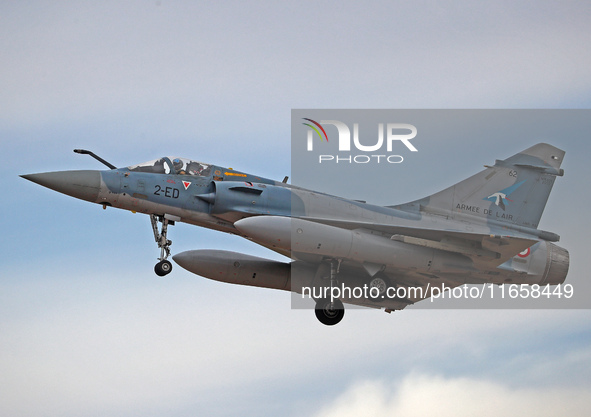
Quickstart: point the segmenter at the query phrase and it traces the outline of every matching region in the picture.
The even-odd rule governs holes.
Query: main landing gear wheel
[[[172,264],[167,259],[170,254],[170,247],[173,242],[167,239],[167,233],[168,225],[174,225],[174,221],[169,220],[163,216],[159,218],[155,215],[151,215],[150,217],[155,240],[158,246],[161,250],[161,256],[158,258],[160,262],[156,264],[154,268],[155,272],[158,276],[162,277],[168,274],[172,271]],[[159,219],[162,223],[162,230],[158,231],[158,223]]]
[[[332,303],[330,299],[320,299],[316,301],[315,312],[317,319],[323,324],[329,326],[336,325],[341,321],[344,316],[344,307],[342,302],[338,299],[332,300]]]
[[[369,282],[369,299],[376,301],[383,300],[387,290],[389,287],[389,281],[384,275],[378,274]]]
[[[166,275],[171,272],[172,268],[172,265],[170,261],[166,260],[163,260],[156,264],[154,268],[155,272],[158,276],[162,277]]]

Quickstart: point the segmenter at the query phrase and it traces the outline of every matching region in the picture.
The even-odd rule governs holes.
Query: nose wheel
[[[161,250],[159,261],[154,268],[156,274],[162,277],[168,274],[172,271],[172,263],[166,259],[170,256],[170,247],[173,242],[167,239],[167,229],[169,224],[174,226],[174,221],[170,221],[163,216],[159,217],[155,215],[150,215],[151,223],[156,243]],[[162,221],[162,227],[159,231],[158,222]]]
[[[166,260],[162,260],[156,264],[154,268],[155,272],[158,276],[162,277],[166,275],[171,272],[172,268],[172,265],[170,261]]]

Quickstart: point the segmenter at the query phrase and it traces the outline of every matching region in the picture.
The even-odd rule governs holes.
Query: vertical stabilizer
[[[425,198],[396,207],[405,210],[417,210],[447,215],[451,217],[458,217],[468,214],[485,220],[494,220],[532,228],[537,228],[556,177],[565,174],[560,168],[565,152],[548,144],[540,143],[504,160],[497,160],[493,166],[486,166],[485,170],[444,190]]]

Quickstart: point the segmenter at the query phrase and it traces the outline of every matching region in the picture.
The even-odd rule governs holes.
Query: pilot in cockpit
[[[175,158],[173,161],[173,165],[177,175],[185,175],[186,173],[183,169],[183,168],[184,163],[179,158]]]

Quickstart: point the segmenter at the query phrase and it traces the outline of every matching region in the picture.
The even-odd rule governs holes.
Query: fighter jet
[[[335,325],[345,316],[343,302],[391,311],[402,309],[430,296],[429,291],[455,288],[464,284],[520,284],[557,285],[565,281],[569,265],[569,252],[555,244],[560,238],[557,234],[537,228],[556,177],[565,175],[561,165],[565,152],[549,144],[537,144],[504,160],[498,160],[480,172],[431,196],[403,204],[380,206],[305,189],[287,183],[287,177],[281,182],[220,166],[177,157],[163,157],[149,162],[118,168],[89,151],[74,150],[92,156],[107,166],[109,170],[63,171],[21,175],[26,179],[67,195],[101,205],[148,214],[160,254],[154,271],[161,277],[172,271],[168,225],[183,222],[241,236],[287,257],[290,262],[281,262],[223,250],[190,250],[171,256],[178,265],[198,275],[222,282],[291,291],[314,299],[316,316],[325,325]]]

